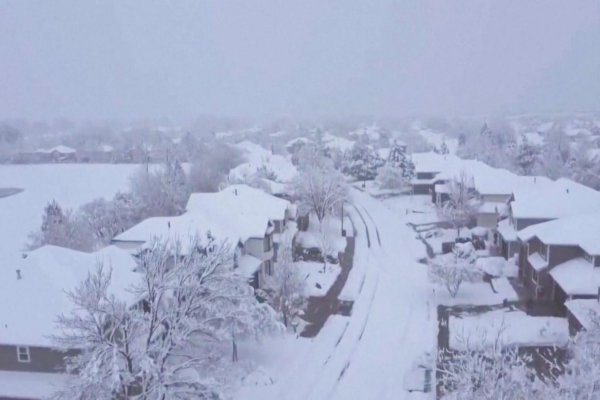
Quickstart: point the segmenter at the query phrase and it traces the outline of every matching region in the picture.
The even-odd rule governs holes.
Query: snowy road
[[[403,377],[420,355],[436,348],[436,324],[431,285],[427,281],[426,267],[416,261],[426,255],[423,244],[415,238],[415,233],[407,226],[403,216],[390,211],[379,201],[357,191],[352,192],[355,208],[352,214],[357,230],[356,248],[354,266],[342,296],[354,300],[352,317],[333,316],[327,323],[319,335],[307,343],[295,341],[282,352],[275,385],[243,391],[238,398],[251,399],[323,400],[328,399],[396,399],[411,398],[403,388]]]

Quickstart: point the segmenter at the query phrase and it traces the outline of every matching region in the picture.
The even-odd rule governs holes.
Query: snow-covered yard
[[[328,264],[324,272],[324,264],[319,262],[314,262],[300,261],[295,264],[299,271],[300,276],[305,280],[306,284],[307,296],[324,296],[335,281],[341,270],[341,267],[337,264]]]
[[[398,214],[405,215],[404,219],[408,222],[416,225],[434,223],[438,222],[441,220],[429,195],[400,195],[382,200],[383,203],[391,210]]]
[[[47,203],[54,199],[62,206],[66,208],[75,208],[98,197],[112,197],[118,190],[126,190],[129,182],[129,178],[139,166],[131,164],[120,165],[112,164],[55,164],[39,165],[0,165],[0,181],[3,187],[13,187],[25,189],[21,192],[8,197],[0,198],[0,219],[2,223],[0,230],[0,237],[2,244],[0,251],[0,260],[6,260],[23,250],[30,232],[40,227],[43,210]]]
[[[494,292],[490,283],[484,282],[468,283],[470,282],[463,282],[455,298],[451,297],[444,287],[435,287],[436,299],[438,304],[449,306],[464,305],[495,305],[502,304],[505,299],[509,301],[518,301],[518,296],[511,284],[506,278],[492,279],[492,284],[496,292]]]
[[[48,398],[67,383],[68,376],[64,374],[52,373],[24,372],[8,371],[0,371],[0,395],[3,398],[25,399]]]
[[[449,340],[450,348],[460,350],[468,349],[472,350],[492,345],[499,337],[501,345],[510,346],[551,346],[555,345],[560,346],[566,345],[569,339],[568,319],[555,317],[535,317],[526,315],[523,311],[500,309],[476,315],[450,316],[449,325],[450,336]]]

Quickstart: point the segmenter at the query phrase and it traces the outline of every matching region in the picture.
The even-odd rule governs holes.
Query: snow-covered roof
[[[512,224],[511,224],[509,219],[505,219],[500,221],[499,220],[497,230],[502,236],[504,240],[512,242],[517,240],[517,232]]]
[[[289,201],[280,198],[267,193],[259,189],[242,184],[228,186],[219,192],[213,193],[195,193],[191,194],[186,206],[186,211],[194,213],[215,213],[225,209],[231,214],[242,217],[245,215],[257,215],[266,220],[280,220],[285,218],[286,211],[290,205]]]
[[[600,209],[600,192],[565,178],[554,181],[544,177],[520,177],[519,185],[515,187],[514,194],[515,199],[511,204],[513,215],[516,218],[545,219],[552,219],[587,213]]]
[[[136,264],[134,259],[129,253],[114,246],[110,246],[94,253],[87,253],[55,246],[46,245],[28,253],[26,258],[18,260],[12,265],[4,265],[0,270],[0,303],[6,305],[0,309],[0,344],[51,346],[51,335],[59,334],[55,322],[58,315],[69,313],[75,308],[65,292],[75,289],[100,263],[112,269],[112,278],[109,293],[131,303],[135,300],[132,293],[126,289],[137,282],[139,276],[134,270]]]
[[[297,174],[297,169],[288,158],[281,155],[275,154],[259,145],[246,140],[235,145],[243,152],[248,161],[234,168],[229,172],[229,179],[234,181],[237,180],[243,180],[256,173],[262,166],[276,175],[276,180],[282,182],[290,182]]]
[[[166,217],[155,217],[147,219],[115,237],[113,241],[122,242],[146,243],[156,239],[168,241],[172,243],[180,242],[184,252],[191,238],[197,237],[201,239],[209,232],[218,240],[226,240],[233,246],[239,241],[244,242],[251,238],[263,238],[267,231],[269,221],[283,219],[290,203],[286,200],[275,197],[257,189],[244,185],[233,185],[215,193],[195,193],[190,196],[186,208],[187,212],[180,216]]]
[[[588,261],[582,257],[578,257],[567,261],[558,265],[550,270],[550,274],[554,280],[564,291],[568,296],[577,295],[596,295],[600,286],[600,271],[596,268]]]
[[[543,259],[541,255],[537,252],[534,253],[529,255],[527,259],[530,264],[534,270],[538,272],[543,270],[547,268],[549,264],[547,260]]]
[[[58,145],[48,149],[39,148],[41,149],[36,150],[36,153],[51,153],[55,152],[63,154],[67,154],[76,153],[76,149],[74,149],[70,147],[62,145]]]
[[[328,132],[323,135],[322,139],[325,146],[331,149],[335,149],[339,150],[343,152],[349,150],[354,146],[355,142],[342,137],[336,136]]]
[[[254,273],[258,270],[262,262],[261,260],[251,255],[246,254],[240,257],[238,261],[238,270],[241,275],[247,278],[251,278]]]
[[[562,218],[529,226],[518,233],[518,237],[523,241],[528,241],[534,237],[536,237],[544,243],[548,245],[565,245],[578,246],[591,255],[600,255],[600,212],[589,214],[583,214],[566,218]]]
[[[291,147],[299,143],[305,144],[314,142],[310,139],[305,137],[298,137],[288,141],[285,146],[287,147]]]
[[[4,398],[25,399],[36,399],[49,398],[59,390],[64,388],[72,377],[67,374],[58,373],[25,372],[15,371],[0,371],[0,397]]]
[[[594,327],[600,320],[600,302],[596,299],[575,299],[565,301],[565,306],[580,323],[584,329],[589,329]]]
[[[114,150],[114,147],[110,145],[104,144],[99,146],[99,150],[106,153],[111,152]]]
[[[508,205],[503,202],[494,202],[488,201],[490,202],[483,202],[480,206],[478,210],[479,213],[488,214],[492,214],[505,215],[507,211]]]
[[[374,124],[373,125],[362,127],[348,133],[351,136],[359,137],[362,136],[367,136],[371,140],[379,140],[381,136],[382,130],[378,125]]]

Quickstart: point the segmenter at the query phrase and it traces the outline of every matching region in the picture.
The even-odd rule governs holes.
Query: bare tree
[[[285,232],[279,245],[277,255],[277,261],[273,275],[267,277],[267,291],[270,296],[270,302],[276,311],[280,312],[283,318],[284,326],[289,326],[290,321],[301,313],[305,298],[306,283],[302,278],[293,260],[293,256],[292,241],[289,234]]]
[[[440,378],[438,380],[444,399],[455,400],[527,400],[537,398],[548,398],[538,396],[544,389],[545,384],[537,379],[534,371],[528,368],[529,358],[519,355],[517,347],[505,347],[502,342],[503,329],[500,329],[494,342],[485,347],[473,346],[470,341],[477,338],[467,337],[459,338],[461,343],[460,350],[442,350],[438,356],[438,370]]]
[[[131,193],[139,207],[144,217],[156,216],[175,215],[183,212],[191,190],[188,183],[186,175],[181,165],[178,161],[167,160],[160,168],[152,170],[145,166],[141,167],[136,174],[132,176],[130,184]]]
[[[463,282],[478,282],[481,278],[481,271],[474,266],[473,259],[469,256],[461,252],[460,246],[455,246],[451,254],[446,257],[440,257],[433,259],[430,263],[429,274],[432,281],[441,285],[445,286],[452,298],[456,297]]]
[[[180,399],[219,399],[219,382],[224,380],[219,366],[225,358],[216,343],[229,341],[239,336],[251,336],[278,329],[272,309],[266,305],[258,303],[244,278],[236,273],[231,265],[229,246],[209,240],[202,242],[194,239],[183,253],[180,244],[173,247],[156,242],[139,254],[137,269],[140,273],[140,282],[130,290],[138,306],[131,306],[109,294],[111,276],[101,267],[69,295],[76,309],[72,314],[61,316],[58,322],[64,333],[55,339],[62,348],[80,350],[79,354],[67,357],[67,371],[78,377],[55,396],[61,399],[92,399],[133,398],[149,400]]]
[[[328,164],[321,166],[317,165],[313,166],[306,166],[300,170],[298,175],[292,184],[294,193],[300,204],[309,210],[315,213],[320,223],[335,207],[340,206],[347,196],[347,186],[341,173],[334,169],[332,165]]]
[[[438,213],[443,219],[452,224],[457,231],[459,237],[461,228],[467,226],[474,218],[481,204],[479,197],[471,178],[463,170],[460,175],[451,180],[446,184],[447,188],[447,194],[448,198],[440,204],[438,204]]]

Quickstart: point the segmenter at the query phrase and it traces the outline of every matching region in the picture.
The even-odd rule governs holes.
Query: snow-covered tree
[[[234,147],[221,144],[214,144],[207,146],[203,146],[202,149],[192,161],[189,180],[192,192],[215,192],[219,190],[221,184],[225,182],[227,175],[231,169],[241,164],[245,161],[240,151]]]
[[[438,206],[438,212],[444,220],[452,224],[457,231],[459,237],[461,228],[468,225],[474,218],[481,204],[478,194],[474,187],[473,180],[464,171],[446,184],[448,198]]]
[[[292,184],[292,190],[301,207],[309,211],[313,211],[321,223],[327,214],[332,212],[335,207],[340,207],[347,196],[347,186],[345,182],[344,177],[340,172],[334,169],[331,163],[323,163],[310,166],[306,166],[300,169],[298,174]]]
[[[172,161],[168,160],[161,168],[154,170],[150,170],[147,165],[143,167],[131,178],[131,192],[136,202],[140,207],[142,213],[145,217],[156,216],[175,215],[183,212],[188,198],[191,191],[184,171],[181,165],[178,161]]]
[[[547,360],[554,368],[554,370],[558,371],[554,385],[548,388],[545,398],[549,398],[573,400],[596,400],[600,399],[600,365],[598,362],[600,355],[600,321],[596,315],[590,315],[591,322],[590,326],[578,333],[571,341],[568,347],[569,353],[566,365],[561,364],[555,360]]]
[[[273,274],[266,277],[266,290],[269,295],[269,302],[281,315],[285,326],[288,327],[291,321],[302,313],[302,308],[305,300],[306,282],[300,274],[298,269],[293,260],[293,254],[292,241],[289,233],[287,231],[283,235],[278,247],[276,267]]]
[[[440,256],[431,260],[430,264],[429,273],[430,277],[433,282],[444,286],[448,291],[452,298],[456,297],[463,282],[478,282],[481,278],[481,271],[473,265],[474,259],[471,252],[465,252],[461,245],[457,244],[454,248],[451,254]]]
[[[388,164],[380,168],[379,168],[376,179],[377,184],[380,188],[384,189],[397,190],[401,190],[407,186],[407,181],[403,175],[403,171]]]
[[[483,348],[472,345],[472,341],[478,339],[473,337],[459,338],[461,350],[443,350],[438,356],[438,366],[440,390],[444,399],[451,400],[525,400],[550,397],[539,397],[540,393],[543,393],[545,384],[536,377],[535,372],[529,368],[530,359],[519,354],[518,349],[514,347],[505,347],[502,342],[502,328],[493,344]]]
[[[523,133],[521,136],[521,142],[518,147],[515,158],[515,163],[519,169],[520,172],[525,175],[530,175],[532,172],[535,166],[539,161],[538,156],[540,151],[538,146],[531,144],[526,136]]]
[[[96,245],[92,230],[86,220],[80,215],[70,210],[63,211],[62,207],[53,199],[44,209],[40,231],[31,232],[29,238],[28,249],[34,249],[46,245],[52,245],[64,247],[82,251],[92,251]]]
[[[319,247],[323,261],[323,272],[325,272],[327,268],[328,257],[335,255],[335,244],[332,237],[330,232],[328,232],[326,228],[328,220],[327,216],[323,221],[320,221],[318,236],[318,241]]]
[[[190,243],[186,253],[181,252],[182,247],[156,242],[139,254],[137,269],[140,274],[140,282],[132,288],[132,297],[139,301],[136,307],[110,295],[111,277],[105,266],[101,266],[69,295],[76,309],[72,314],[60,316],[58,321],[63,333],[55,339],[61,348],[81,350],[77,355],[66,356],[67,372],[77,376],[55,396],[61,399],[98,399],[131,398],[150,400],[177,399],[219,399],[219,382],[226,380],[225,357],[218,343],[234,341],[238,337],[252,337],[280,329],[272,309],[268,305],[258,303],[244,278],[236,273],[231,262],[229,246],[209,239],[203,242],[195,240]]]
[[[360,141],[357,141],[352,148],[345,156],[345,159],[343,163],[342,171],[347,174],[352,176],[358,180],[363,181],[375,179],[378,169],[384,165],[384,160],[380,158],[376,151],[370,146]]]
[[[439,150],[438,148],[438,153],[444,155],[449,154],[449,149],[444,139],[441,144]]]

